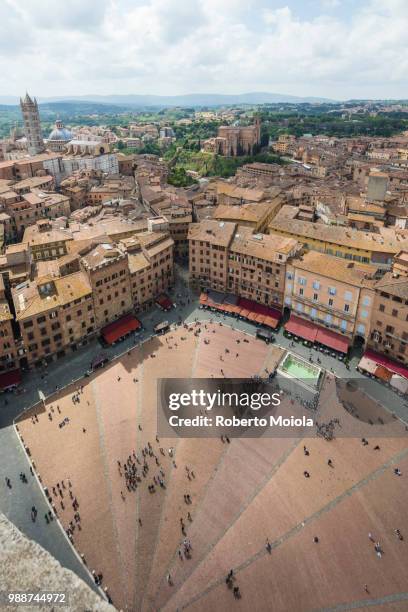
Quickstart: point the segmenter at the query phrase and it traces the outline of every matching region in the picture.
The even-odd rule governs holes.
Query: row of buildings
[[[317,250],[294,237],[275,233],[266,234],[254,233],[253,229],[233,223],[211,219],[192,224],[189,231],[189,268],[191,281],[196,286],[206,290],[214,290],[247,298],[279,310],[285,318],[296,322],[301,336],[302,322],[305,329],[315,328],[328,330],[332,339],[337,338],[339,348],[345,353],[353,345],[370,347],[408,365],[408,251],[393,253],[386,267],[377,264]]]
[[[191,280],[196,286],[238,296],[276,310],[297,329],[322,330],[345,351],[353,345],[369,346],[405,364],[406,331],[408,234],[407,230],[408,176],[401,152],[398,165],[374,161],[365,154],[380,146],[364,140],[282,136],[276,144],[278,152],[294,158],[288,165],[253,163],[242,166],[232,180],[205,179],[185,190],[167,184],[168,166],[156,156],[111,153],[108,143],[81,132],[81,138],[72,138],[59,123],[49,140],[56,145],[55,151],[0,162],[0,227],[4,246],[0,260],[3,288],[5,340],[4,347],[4,367],[30,367],[76,348],[91,336],[127,313],[145,308],[173,282],[173,257],[189,262]],[[260,140],[260,124],[257,119],[254,126],[221,127],[215,152],[230,155],[254,151]],[[388,152],[403,151],[404,136],[396,140],[384,141],[382,148]]]
[[[68,147],[64,148],[64,152],[45,152],[32,156],[0,161],[0,179],[9,180],[20,180],[45,174],[53,177],[56,185],[59,186],[62,180],[77,171],[88,170],[100,171],[107,174],[119,174],[119,168],[118,157],[111,149],[109,144],[97,142],[81,141],[71,141]]]
[[[7,248],[1,276],[3,284],[0,288],[1,311],[0,340],[0,371],[38,366],[77,349],[110,323],[121,320],[124,315],[141,311],[152,305],[157,297],[173,285],[173,239],[154,222],[129,224],[118,219],[106,219],[81,230],[57,229],[50,220],[43,219],[28,228],[27,240]]]

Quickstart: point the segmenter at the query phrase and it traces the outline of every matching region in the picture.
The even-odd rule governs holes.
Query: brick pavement
[[[282,350],[224,326],[207,322],[187,330],[183,327],[143,344],[85,381],[79,404],[71,402],[75,387],[48,398],[45,409],[37,408],[39,423],[33,424],[30,412],[18,426],[45,484],[51,492],[58,482],[71,480],[73,494],[78,498],[82,529],[75,528],[73,539],[77,551],[84,554],[89,567],[103,573],[103,585],[107,586],[116,606],[126,610],[224,609],[285,610],[310,610],[365,600],[364,583],[375,584],[375,610],[394,603],[384,603],[381,598],[408,591],[403,569],[407,564],[405,544],[398,541],[392,530],[395,524],[405,533],[408,488],[402,485],[408,476],[407,441],[399,421],[391,419],[386,434],[380,424],[373,425],[368,447],[362,445],[358,434],[363,424],[346,412],[336,397],[333,380],[327,379],[321,394],[322,418],[340,417],[342,432],[355,435],[349,438],[337,438],[329,443],[321,439],[262,438],[258,439],[232,439],[230,444],[217,439],[156,439],[156,378],[222,376],[246,377],[273,369],[281,358]],[[134,491],[128,491],[118,468],[134,451],[139,454],[150,443],[152,456],[146,455],[148,471]],[[191,559],[179,560],[178,550],[182,536],[179,522],[182,515],[193,547]],[[238,581],[244,597],[236,602],[223,581],[230,567],[238,568]],[[74,518],[67,491],[63,489],[65,509],[61,508],[58,489],[53,499],[65,529]],[[386,552],[381,560],[370,553],[367,531],[377,532]],[[155,486],[155,494],[147,490],[160,469],[164,469],[166,488]],[[394,476],[390,461],[398,455],[403,477]],[[264,549],[266,536],[274,544],[271,556]],[[281,406],[282,414],[290,414],[290,403],[286,398]],[[186,506],[183,496],[188,491],[193,503]],[[187,479],[186,465],[194,472],[196,478]],[[174,585],[169,586],[165,577],[170,571]],[[167,449],[174,447],[175,467]],[[57,425],[67,416],[70,420],[61,429]],[[319,533],[319,544],[313,544],[313,533]],[[310,455],[304,456],[303,445],[307,445]],[[303,478],[305,466],[312,477]],[[335,467],[326,465],[330,456]]]
[[[222,579],[208,586],[189,604],[187,599],[182,609],[194,610],[227,609],[233,606],[240,610],[247,610],[250,601],[251,609],[264,611],[272,609],[281,612],[292,610],[302,612],[335,608],[336,604],[349,602],[345,609],[350,610],[349,604],[360,599],[380,599],[406,590],[406,564],[408,560],[408,549],[394,534],[394,529],[404,523],[404,506],[408,500],[408,490],[388,466],[384,471],[380,469],[356,486],[346,495],[341,496],[330,505],[305,521],[305,526],[299,525],[285,534],[275,543],[272,536],[273,548],[270,555],[262,545],[241,563],[236,570],[236,583],[242,592],[242,600],[236,601]],[[376,556],[373,543],[368,538],[369,531],[379,540],[384,552],[381,560]],[[399,462],[402,469],[408,469],[408,456]],[[397,496],[401,501],[401,507],[396,507],[394,501]],[[368,585],[369,595],[364,590],[364,584]],[[318,543],[313,542],[316,535],[319,539]],[[380,489],[385,495],[377,495]],[[167,609],[175,609],[173,604]]]

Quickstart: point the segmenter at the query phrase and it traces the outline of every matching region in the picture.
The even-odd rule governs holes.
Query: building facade
[[[231,293],[254,300],[262,304],[282,308],[283,304],[286,267],[287,260],[300,251],[300,244],[295,240],[253,233],[251,228],[240,226],[234,223],[220,222],[213,220],[205,220],[198,224],[191,224],[189,233],[190,278],[193,284],[201,287]]]
[[[30,367],[34,365],[40,366],[56,357],[60,357],[70,350],[74,351],[90,337],[95,333],[95,316],[92,295],[92,289],[86,274],[79,272],[59,278],[44,277],[35,281],[29,281],[15,288],[12,293],[16,314],[16,319],[19,324],[24,356],[19,364]]]
[[[255,152],[256,148],[260,143],[260,138],[261,126],[260,119],[257,117],[253,126],[219,126],[217,137],[206,140],[203,145],[203,150],[225,156],[230,156],[251,155]]]
[[[67,242],[73,240],[72,235],[68,232],[64,230],[54,228],[48,219],[40,219],[33,225],[28,226],[25,230],[22,242],[29,248],[33,261],[44,261],[52,259],[57,259],[67,254]]]
[[[297,316],[339,333],[346,337],[351,345],[355,340],[361,345],[365,344],[370,336],[371,321],[374,304],[374,289],[378,272],[378,268],[374,266],[359,264],[321,253],[311,251],[298,258],[291,261],[287,266],[286,272],[284,305],[287,309]]]
[[[172,286],[174,281],[173,274],[173,256],[174,242],[169,234],[161,232],[154,232],[121,241],[121,249],[127,253],[130,277],[132,300],[135,310],[144,310],[153,304],[156,297],[162,293],[168,291]]]
[[[156,297],[173,286],[173,241],[167,232],[146,232],[137,236],[121,239],[116,245],[107,239],[95,244],[91,241],[83,254],[59,257],[52,272],[32,280],[27,279],[12,288],[12,297],[20,330],[18,341],[21,352],[17,366],[29,367],[38,366],[77,349],[104,326],[130,312],[142,310],[153,304]],[[10,363],[16,361],[15,349],[12,345],[3,348]],[[2,321],[0,321],[0,371],[2,362],[1,341]],[[10,339],[13,339],[10,322],[5,319],[4,326],[10,326]]]
[[[0,372],[2,372],[13,369],[18,368],[17,351],[12,325],[13,316],[10,310],[10,307],[6,298],[3,277],[4,276],[0,275]]]
[[[408,364],[408,267],[404,275],[394,271],[386,274],[375,286],[375,292],[371,331],[369,345],[375,351],[380,352],[404,364]]]
[[[239,296],[254,300],[259,303],[269,306],[273,306],[279,309],[283,308],[286,267],[289,258],[293,257],[301,250],[301,246],[296,240],[260,234],[254,234],[251,229],[239,226],[230,247],[228,255],[228,275],[227,290]]]
[[[126,255],[113,245],[109,243],[103,243],[91,250],[81,261],[82,268],[88,275],[92,290],[94,302],[96,325],[99,328],[128,312],[132,309],[132,300],[129,269]]]

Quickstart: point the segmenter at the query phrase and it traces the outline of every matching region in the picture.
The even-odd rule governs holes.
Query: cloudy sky
[[[408,98],[408,0],[0,0],[0,95],[19,95],[27,91],[38,96],[102,94],[153,94],[273,92],[304,96],[322,96],[339,99],[358,98]]]

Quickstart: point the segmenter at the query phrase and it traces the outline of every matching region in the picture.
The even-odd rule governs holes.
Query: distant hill
[[[46,119],[48,115],[52,116],[56,114],[61,118],[68,116],[78,115],[107,114],[115,114],[128,111],[133,107],[126,105],[113,104],[76,99],[72,100],[63,100],[51,102],[40,101],[41,118]],[[0,96],[0,112],[5,111],[9,112],[14,111],[20,113],[20,109],[19,104],[3,104]]]
[[[190,94],[171,96],[145,95],[107,95],[63,96],[44,98],[38,97],[39,103],[44,104],[52,102],[90,102],[116,105],[129,107],[130,106],[140,107],[153,106],[163,107],[176,106],[211,106],[245,104],[288,103],[335,103],[335,100],[317,97],[301,97],[282,94],[262,92],[253,92],[241,94]],[[11,96],[0,96],[0,104],[7,104],[14,105],[19,103],[19,98]]]

